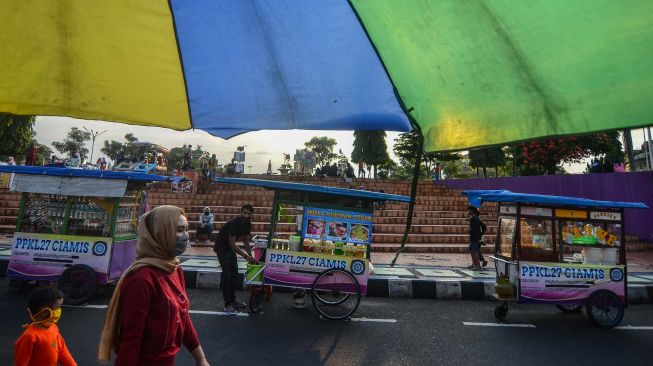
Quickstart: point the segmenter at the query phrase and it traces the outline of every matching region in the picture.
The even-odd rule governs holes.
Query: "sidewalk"
[[[465,268],[470,264],[470,256],[463,254],[425,253],[421,254],[413,253],[402,254],[394,267],[389,266],[395,254],[371,252],[372,268],[368,282],[368,296],[379,297],[450,299],[477,300],[490,299],[495,290],[496,274],[493,261],[489,260],[486,271],[473,271]],[[210,248],[192,248],[181,258],[188,287],[219,289],[221,269],[216,257]],[[628,252],[628,298],[630,303],[653,303],[653,252]],[[246,265],[245,261],[239,258],[238,262],[240,277],[244,276]]]

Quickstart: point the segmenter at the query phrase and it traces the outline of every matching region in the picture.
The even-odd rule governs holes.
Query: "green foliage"
[[[333,160],[337,158],[337,154],[334,153],[333,150],[337,144],[336,139],[325,137],[313,137],[312,139],[305,143],[305,147],[315,153],[317,166],[321,168],[327,167]]]
[[[362,161],[367,165],[374,166],[375,177],[376,177],[378,165],[385,163],[390,158],[387,149],[387,144],[385,140],[386,135],[385,131],[379,130],[377,131],[354,131],[354,148],[352,152],[352,161],[356,163]]]
[[[506,164],[506,157],[502,147],[498,146],[472,150],[468,152],[469,165],[473,168],[483,168],[483,176],[487,178],[487,168],[495,168],[495,173],[498,173],[498,167]]]
[[[114,140],[108,141],[104,140],[104,147],[100,151],[106,155],[115,164],[124,161],[130,161],[133,159],[138,159],[138,150],[133,144],[139,140],[131,133],[129,133],[124,136],[124,143],[119,142]]]
[[[578,163],[589,157],[604,157],[613,162],[624,162],[624,155],[618,132],[606,132],[588,135],[567,137],[552,139],[543,139],[511,145],[510,150],[515,168],[523,175],[557,174],[560,170],[559,164],[564,163]]]
[[[441,166],[447,179],[456,178],[464,179],[473,177],[474,173],[469,165],[469,160],[461,157],[460,159],[447,161],[442,161]]]
[[[25,155],[26,151],[30,144],[34,135],[33,128],[35,120],[35,116],[21,116],[4,113],[0,113],[0,155],[17,156]]]
[[[376,179],[378,166],[385,163],[390,159],[387,148],[387,144],[385,139],[386,135],[385,131],[379,130],[377,131],[355,131],[354,134],[355,138],[354,145],[354,149],[352,153],[352,161],[356,162],[363,161],[366,165],[370,165],[374,167],[374,175]]]
[[[173,169],[181,169],[183,162],[184,154],[187,149],[187,145],[183,145],[183,147],[178,147],[172,148],[166,157],[168,169],[171,171]],[[193,149],[191,148],[191,164],[194,169],[200,169],[201,167],[200,159],[204,158],[208,161],[210,157],[210,153],[208,151],[204,151],[200,145],[198,145]]]
[[[61,142],[53,142],[51,145],[61,153],[70,156],[74,150],[79,151],[81,160],[84,160],[89,151],[85,146],[86,141],[91,140],[91,133],[81,130],[76,127],[72,127],[68,134],[66,139]]]
[[[395,139],[393,151],[400,161],[392,176],[398,179],[409,179],[412,177],[419,146],[419,134],[415,131],[401,134]],[[445,162],[455,162],[463,157],[457,153],[426,153],[423,157],[420,169],[420,179],[432,179],[432,172],[436,162],[440,162],[444,165]]]

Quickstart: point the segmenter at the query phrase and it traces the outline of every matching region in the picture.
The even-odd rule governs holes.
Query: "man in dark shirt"
[[[468,208],[468,212],[470,216],[469,227],[469,238],[470,242],[469,247],[472,259],[472,265],[469,269],[478,270],[482,270],[481,265],[481,261],[484,268],[487,264],[487,261],[483,257],[481,253],[481,244],[482,238],[486,230],[486,225],[479,219],[480,212],[478,208],[470,205]]]
[[[246,304],[237,301],[235,297],[236,281],[238,271],[236,254],[240,255],[251,263],[256,263],[256,260],[252,257],[250,245],[251,225],[251,220],[253,213],[253,207],[249,204],[242,206],[240,216],[225,223],[217,236],[213,250],[217,255],[222,270],[221,277],[221,285],[226,312],[234,312],[246,308]],[[240,239],[243,241],[245,250],[240,249],[235,243]]]

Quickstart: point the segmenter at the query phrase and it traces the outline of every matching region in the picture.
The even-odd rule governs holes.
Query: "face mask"
[[[177,233],[174,251],[174,256],[178,256],[184,253],[186,250],[189,244],[189,238],[188,233],[184,231],[183,233]]]
[[[41,324],[46,327],[48,327],[58,322],[61,316],[62,310],[61,308],[53,309],[46,307],[41,310],[33,315],[29,309],[28,310],[32,323],[25,326],[36,324]],[[36,320],[41,316],[39,315],[45,312],[49,312],[49,317],[42,320]]]

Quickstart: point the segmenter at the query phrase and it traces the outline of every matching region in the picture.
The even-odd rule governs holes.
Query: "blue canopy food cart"
[[[644,209],[649,207],[642,203],[602,201],[571,197],[516,193],[504,190],[472,190],[464,192],[472,205],[479,207],[485,202],[497,202],[499,211],[497,237],[493,257],[497,273],[496,298],[502,302],[495,310],[495,317],[502,322],[508,313],[508,302],[553,304],[563,312],[578,312],[585,305],[589,318],[600,327],[614,327],[621,322],[627,302],[627,270],[625,240],[625,221],[624,208]]]
[[[12,250],[7,272],[10,282],[10,290],[21,290],[28,281],[55,282],[64,295],[65,303],[73,305],[86,302],[95,292],[98,286],[116,281],[135,259],[138,219],[146,203],[146,187],[148,183],[180,178],[148,174],[49,167],[1,166],[0,172],[13,173],[10,185],[10,190],[22,192],[18,219],[12,241]]]
[[[217,183],[256,186],[275,191],[268,237],[259,241],[265,252],[262,256],[264,263],[259,266],[249,266],[251,275],[246,275],[246,283],[253,286],[249,303],[251,313],[261,312],[264,296],[264,286],[276,286],[310,291],[314,307],[323,317],[334,320],[347,319],[357,310],[362,295],[367,294],[367,283],[370,267],[370,246],[372,242],[373,216],[376,202],[394,201],[408,203],[411,197],[367,191],[307,184],[243,178],[216,178]],[[293,222],[297,224],[299,233],[288,238],[278,235],[277,228],[282,218],[291,215],[280,215],[281,211],[298,213],[299,219]]]

